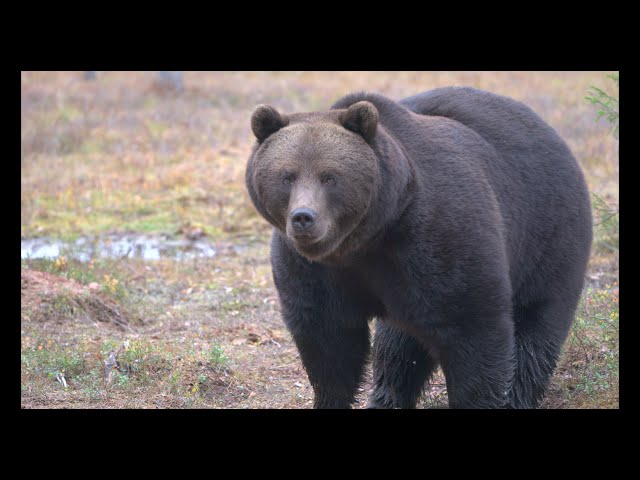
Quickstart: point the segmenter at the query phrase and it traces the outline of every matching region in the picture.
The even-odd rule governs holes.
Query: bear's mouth
[[[285,234],[298,253],[312,261],[316,261],[328,254],[333,244],[333,238],[331,224],[324,219],[320,219],[313,227],[306,231],[297,231],[292,227],[290,221],[287,227]]]
[[[293,234],[288,236],[298,245],[303,247],[312,245],[320,241],[323,237],[310,234]]]
[[[292,247],[301,255],[311,261],[320,261],[332,253],[335,247],[335,239],[328,231],[321,235],[314,235],[310,234],[302,235],[287,235]]]

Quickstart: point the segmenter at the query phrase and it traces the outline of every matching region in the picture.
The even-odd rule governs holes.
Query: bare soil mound
[[[49,322],[61,323],[78,321],[91,323],[100,322],[113,324],[124,329],[130,329],[128,321],[119,305],[112,299],[102,293],[100,285],[96,283],[85,286],[74,280],[43,272],[25,269],[21,269],[21,305],[22,321]]]

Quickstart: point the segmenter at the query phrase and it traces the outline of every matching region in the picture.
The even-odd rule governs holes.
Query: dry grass
[[[269,226],[254,212],[244,188],[244,169],[253,139],[249,127],[250,112],[258,103],[270,103],[285,112],[326,109],[343,94],[358,90],[376,91],[397,99],[431,88],[450,85],[469,85],[507,95],[527,103],[564,137],[584,169],[590,190],[602,198],[602,208],[593,210],[597,222],[618,206],[618,146],[605,120],[596,122],[594,107],[583,99],[592,84],[614,91],[604,72],[259,72],[185,73],[182,94],[154,88],[153,73],[99,72],[97,81],[86,82],[81,72],[23,72],[22,77],[22,159],[21,228],[23,237],[50,235],[63,238],[111,232],[163,232],[175,235],[187,228],[202,228],[221,248],[220,256],[195,262],[121,260],[92,263],[25,261],[22,266],[77,280],[81,284],[99,283],[102,296],[120,307],[135,333],[108,322],[93,322],[62,307],[37,320],[38,302],[22,300],[22,405],[31,408],[294,408],[311,406],[312,393],[292,341],[281,323],[268,260]],[[587,287],[574,329],[544,405],[549,408],[618,408],[617,216],[597,227]],[[446,406],[446,391],[439,376],[420,406]],[[104,384],[104,360],[127,341],[111,384]],[[224,246],[245,244],[242,255]],[[54,378],[63,369],[67,388]]]

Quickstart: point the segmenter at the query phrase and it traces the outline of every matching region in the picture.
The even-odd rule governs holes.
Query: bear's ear
[[[254,134],[259,142],[262,142],[271,135],[289,123],[288,117],[285,115],[281,115],[276,109],[269,105],[262,104],[257,106],[251,118],[251,127]]]
[[[340,119],[341,124],[347,129],[361,135],[368,142],[372,140],[375,135],[379,119],[379,115],[375,106],[371,103],[367,101],[360,101],[350,106],[347,111],[341,114]]]

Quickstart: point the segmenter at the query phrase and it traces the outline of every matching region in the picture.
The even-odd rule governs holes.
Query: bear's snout
[[[326,215],[322,215],[321,211],[306,206],[295,208],[291,211],[288,216],[286,231],[287,236],[293,241],[300,253],[304,255],[315,255],[322,242],[327,239],[327,235],[329,232],[329,225],[327,221]]]
[[[295,232],[298,233],[304,233],[311,229],[315,223],[317,216],[317,212],[309,208],[296,208],[291,214],[291,223]]]

